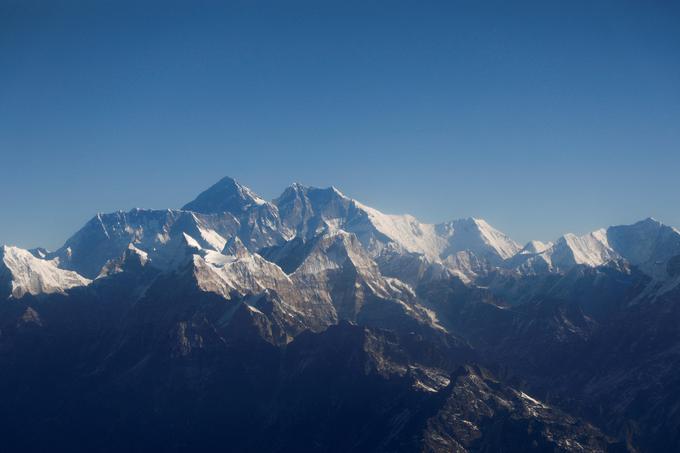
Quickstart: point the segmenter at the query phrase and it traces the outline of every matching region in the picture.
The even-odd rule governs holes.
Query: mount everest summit
[[[387,215],[348,197],[334,187],[323,189],[293,184],[271,202],[230,178],[224,178],[179,209],[99,213],[54,252],[3,246],[0,255],[0,363],[7,372],[0,379],[0,391],[6,402],[0,416],[16,449],[102,450],[196,448],[219,451],[496,451],[501,444],[509,451],[669,451],[680,447],[680,380],[680,335],[674,321],[680,321],[680,231],[650,218],[630,225],[608,227],[580,236],[567,234],[548,243],[519,244],[481,219],[468,218],[432,225],[408,215]],[[77,447],[69,439],[78,431],[84,432]]]
[[[395,278],[413,286],[428,275],[452,275],[470,283],[493,272],[519,275],[563,273],[576,266],[596,267],[619,261],[638,267],[646,274],[660,281],[669,278],[667,269],[669,261],[680,254],[680,231],[649,218],[634,224],[610,227],[579,236],[567,234],[547,244],[534,240],[522,246],[481,219],[467,218],[434,225],[422,223],[410,215],[388,215],[345,196],[336,188],[321,189],[293,184],[276,199],[268,203],[250,189],[227,177],[215,184],[179,210],[135,210],[97,215],[55,252],[38,249],[30,251],[4,246],[3,251],[3,266],[10,277],[13,297],[29,294],[64,292],[72,287],[88,285],[92,280],[105,277],[112,264],[122,259],[130,251],[143,257],[144,262],[159,272],[172,272],[185,265],[193,255],[204,264],[220,269],[220,257],[233,257],[232,261],[247,260],[258,262],[258,266],[276,265],[287,275],[295,271],[291,263],[297,259],[300,265],[315,243],[327,238],[345,235],[355,250],[374,265],[376,276]]]

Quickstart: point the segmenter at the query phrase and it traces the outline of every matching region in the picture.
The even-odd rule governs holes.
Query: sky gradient
[[[455,1],[165,2],[0,0],[0,243],[55,248],[97,212],[146,208],[180,207],[223,176],[230,175],[270,200],[293,181],[323,187],[333,185],[360,201],[388,213],[410,213],[427,222],[480,216],[518,241],[553,239],[566,232],[582,233],[611,224],[630,223],[650,215],[680,228],[680,2],[663,1]]]

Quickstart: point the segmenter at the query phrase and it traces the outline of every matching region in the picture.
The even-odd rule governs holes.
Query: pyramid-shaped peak
[[[240,214],[253,206],[262,205],[267,202],[250,189],[242,185],[230,177],[225,177],[199,195],[196,199],[185,205],[182,209],[207,214],[226,212],[234,214]]]
[[[478,253],[486,253],[490,251],[502,259],[507,259],[519,252],[523,248],[504,233],[498,230],[482,219],[474,217],[467,217],[450,222],[439,227],[449,231],[449,234],[453,234],[450,243],[449,252],[464,250],[469,250]]]
[[[653,217],[648,217],[635,223],[634,225],[641,226],[652,227],[650,228],[663,226],[663,223]]]
[[[297,182],[294,182],[284,190],[280,196],[274,200],[274,204],[278,204],[288,202],[295,199],[303,198],[309,189],[308,187],[301,184]]]

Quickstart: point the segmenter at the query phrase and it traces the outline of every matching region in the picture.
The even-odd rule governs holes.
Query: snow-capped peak
[[[482,219],[470,217],[437,225],[437,230],[443,235],[447,237],[448,243],[447,247],[443,252],[444,257],[460,252],[472,252],[482,257],[494,261],[500,261],[508,259],[518,253],[522,248],[505,234],[494,228]]]
[[[346,196],[337,187],[317,188],[294,183],[272,202],[268,202],[231,178],[223,178],[185,206],[183,210],[135,210],[110,214],[98,214],[57,252],[36,256],[47,258],[60,258],[59,267],[75,271],[88,278],[96,278],[106,263],[120,258],[130,244],[144,253],[152,268],[164,271],[173,270],[195,251],[204,254],[211,251],[224,256],[248,255],[244,252],[268,254],[266,249],[279,247],[294,240],[309,241],[318,236],[349,233],[355,236],[370,259],[382,266],[387,262],[395,263],[394,257],[411,255],[414,260],[421,259],[472,279],[495,268],[511,268],[529,272],[551,272],[563,270],[575,265],[600,266],[612,260],[624,259],[635,265],[645,266],[650,273],[664,272],[663,264],[680,252],[680,232],[651,218],[631,225],[598,230],[582,236],[567,234],[552,243],[533,241],[523,247],[482,219],[471,217],[438,224],[423,223],[411,215],[386,214]]]
[[[26,250],[17,247],[3,246],[0,250],[0,275],[10,287],[10,297],[18,299],[27,294],[34,295],[56,293],[65,293],[69,288],[88,285],[92,281],[74,272],[58,268],[58,259],[48,260],[38,258]]]
[[[385,214],[346,196],[336,188],[319,189],[293,184],[274,202],[278,207],[283,223],[296,231],[299,236],[310,238],[322,232],[333,233],[341,230],[355,234],[373,258],[392,251],[421,254],[432,262],[440,262],[449,256],[458,252],[477,253],[483,259],[491,259],[496,263],[517,253],[521,247],[505,235],[492,227],[484,220],[470,218],[439,225],[422,223],[409,214],[399,215]]]
[[[203,192],[195,199],[185,205],[182,209],[206,214],[228,212],[235,214],[240,214],[252,207],[266,204],[267,202],[250,189],[240,184],[230,177],[225,177]]]
[[[613,259],[618,258],[618,254],[609,246],[605,229],[600,229],[582,236],[577,236],[570,233],[565,235],[556,242],[559,244],[564,243],[570,250],[573,255],[573,258],[576,264],[584,264],[590,266],[600,266]]]
[[[489,223],[482,219],[476,218],[471,218],[471,219],[477,227],[480,233],[489,246],[491,246],[503,259],[507,259],[518,253],[521,248],[518,243],[517,243],[505,234],[491,226]]]
[[[549,267],[553,271],[563,271],[575,265],[583,265],[592,267],[601,266],[613,261],[622,260],[637,266],[647,274],[659,279],[667,278],[666,263],[674,257],[680,255],[680,232],[650,217],[630,225],[621,225],[602,228],[580,236],[568,232],[542,251],[536,248],[534,253],[528,245],[511,265],[519,264],[518,268],[523,270]]]

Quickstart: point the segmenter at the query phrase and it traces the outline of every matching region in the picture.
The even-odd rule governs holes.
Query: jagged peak
[[[255,206],[260,206],[268,203],[249,188],[239,183],[231,177],[225,177],[201,193],[192,201],[183,206],[183,210],[193,211],[206,214],[211,214],[225,212],[229,212],[233,214],[239,214]]]
[[[657,219],[653,217],[650,216],[637,222],[635,223],[638,224],[652,224],[661,226],[663,223]]]
[[[279,200],[284,199],[286,195],[290,195],[295,194],[308,196],[311,194],[323,194],[334,195],[341,198],[350,200],[346,195],[335,186],[323,187],[309,186],[296,182],[294,182],[284,190],[281,196],[276,199]]]
[[[297,182],[293,182],[290,186],[286,187],[279,197],[273,200],[273,203],[278,206],[281,204],[289,202],[293,199],[300,198],[304,197],[308,189],[307,187]]]
[[[315,239],[313,245],[307,256],[295,272],[302,273],[316,273],[331,268],[341,267],[344,263],[349,262],[357,268],[368,268],[377,273],[377,267],[374,262],[368,255],[362,247],[356,235],[342,230],[339,230],[319,235]]]

